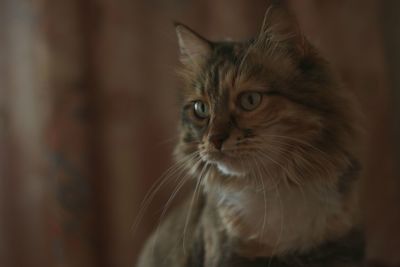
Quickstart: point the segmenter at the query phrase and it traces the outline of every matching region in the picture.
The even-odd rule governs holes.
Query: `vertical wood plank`
[[[98,15],[96,11],[96,5],[94,1],[77,1],[57,0],[55,1],[45,1],[45,13],[44,24],[47,40],[47,49],[49,53],[49,85],[52,99],[51,116],[47,134],[47,144],[49,149],[48,162],[51,169],[51,177],[53,181],[54,216],[51,220],[53,228],[53,236],[56,251],[55,255],[58,266],[88,267],[93,266],[108,266],[108,255],[105,249],[105,238],[104,226],[106,218],[102,215],[105,207],[103,182],[106,176],[106,167],[103,161],[101,110],[99,103],[100,95],[98,88],[93,50],[96,46],[94,37],[98,23]]]
[[[386,1],[380,1],[378,11],[380,27],[382,34],[385,51],[386,74],[388,81],[388,90],[385,96],[385,105],[375,112],[378,112],[379,119],[375,121],[372,130],[371,144],[375,154],[370,156],[370,184],[368,212],[369,217],[368,228],[369,237],[368,252],[368,259],[372,266],[400,266],[400,211],[399,207],[400,199],[400,143],[398,139],[400,135],[400,80],[399,76],[400,64],[400,54],[398,50],[400,43],[400,19],[398,15],[400,8],[400,2],[390,0]]]
[[[7,1],[2,0],[0,4],[1,22],[0,73],[0,155],[1,229],[0,262],[2,266],[43,266],[51,264],[51,258],[48,253],[50,249],[46,232],[46,226],[45,215],[47,211],[46,200],[47,183],[46,178],[46,168],[44,160],[44,148],[43,135],[47,114],[46,93],[44,89],[44,77],[40,38],[41,38],[39,16],[41,7],[25,0]]]

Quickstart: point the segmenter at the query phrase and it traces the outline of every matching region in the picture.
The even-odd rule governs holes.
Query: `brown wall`
[[[177,62],[177,46],[171,20],[182,21],[212,39],[244,39],[256,34],[267,6],[264,0],[204,0],[180,1],[153,0],[149,1],[119,0],[47,0],[37,1],[15,0],[0,0],[0,266],[131,266],[148,234],[155,226],[174,185],[167,186],[159,191],[139,224],[139,231],[133,231],[132,226],[145,194],[171,163],[171,152],[176,135],[177,108],[175,104],[175,91],[179,84],[174,73]],[[369,258],[400,265],[400,252],[399,209],[395,206],[400,197],[399,175],[393,156],[394,146],[392,126],[398,115],[398,105],[399,85],[395,78],[400,59],[394,45],[399,34],[392,31],[400,28],[394,1],[362,0],[337,1],[291,0],[291,5],[305,34],[331,62],[352,90],[358,95],[367,119],[366,173],[365,210],[368,220]]]

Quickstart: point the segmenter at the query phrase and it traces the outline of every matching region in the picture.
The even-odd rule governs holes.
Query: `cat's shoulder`
[[[199,244],[201,231],[200,223],[203,212],[204,202],[204,198],[201,194],[196,197],[187,197],[175,208],[169,213],[167,217],[154,231],[151,236],[147,241],[140,256],[137,267],[174,266],[197,266],[190,263],[195,253],[198,257],[202,252],[202,245]]]

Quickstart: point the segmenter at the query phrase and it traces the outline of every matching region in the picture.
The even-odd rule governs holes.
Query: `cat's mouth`
[[[244,165],[245,159],[236,157],[224,152],[220,151],[210,151],[203,153],[201,153],[202,159],[206,162],[216,166],[217,168],[222,174],[232,176],[244,176],[247,172],[247,171]]]

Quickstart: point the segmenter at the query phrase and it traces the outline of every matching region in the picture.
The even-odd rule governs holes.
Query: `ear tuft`
[[[267,9],[259,35],[257,39],[257,43],[262,47],[268,48],[269,47],[275,47],[280,43],[284,46],[288,46],[293,49],[301,56],[305,56],[309,53],[310,45],[302,33],[301,34],[300,28],[293,14],[289,10],[287,6],[281,2],[278,4],[273,4]]]
[[[178,42],[180,50],[180,59],[183,64],[189,66],[199,67],[211,56],[212,46],[211,42],[210,42],[192,30],[188,27],[182,24],[178,23],[174,23],[176,32],[178,38]]]

